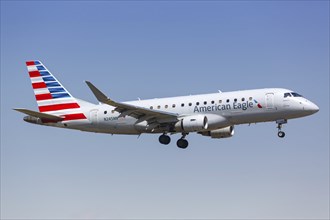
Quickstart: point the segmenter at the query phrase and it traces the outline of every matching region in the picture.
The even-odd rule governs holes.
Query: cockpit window
[[[291,97],[291,94],[289,93],[284,93],[284,98],[289,97]]]
[[[301,97],[303,96],[297,93],[293,92],[291,93],[293,97]]]

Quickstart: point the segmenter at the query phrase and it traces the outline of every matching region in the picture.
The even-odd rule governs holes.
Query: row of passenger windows
[[[242,98],[241,99],[242,103],[243,102],[247,100],[248,99]],[[249,97],[248,101],[252,101],[254,99],[251,97]],[[157,109],[161,109],[161,106],[159,105],[155,107]],[[230,99],[226,99],[226,102],[223,103],[229,103],[230,101]],[[196,102],[196,106],[199,106],[201,103],[200,102]],[[176,108],[176,104],[172,104],[172,108]],[[164,108],[167,109],[169,108],[169,105],[165,105]],[[219,100],[218,103],[221,104],[224,102],[221,100]],[[181,103],[181,107],[184,107],[185,105],[185,103]],[[213,100],[209,103],[214,104],[215,104],[215,101]],[[205,101],[203,103],[204,105],[208,105],[206,104],[209,102]],[[154,106],[153,106],[148,107],[152,110],[153,109],[154,109]],[[236,102],[239,100],[236,98],[235,97],[234,102]],[[189,104],[188,102],[188,106],[192,106],[192,105],[191,101]],[[113,114],[115,111],[116,110],[112,110],[111,113]],[[107,111],[104,111],[104,114],[107,114]]]
[[[196,106],[199,106],[201,103],[200,102],[196,102]],[[205,105],[209,104],[208,103],[207,101],[204,101],[203,104]],[[165,105],[164,107],[165,109],[169,108],[169,105]],[[245,98],[241,98],[241,100],[243,103],[246,99]],[[230,101],[230,99],[227,99],[225,103],[229,103]],[[218,101],[219,105],[220,104],[224,102],[221,100]],[[181,107],[184,107],[185,105],[185,103],[181,103]],[[176,104],[172,104],[172,108],[175,108],[176,106]],[[213,104],[215,104],[215,102],[213,99],[210,103]],[[239,100],[236,98],[235,97],[234,102],[236,102]],[[188,106],[192,106],[192,105],[191,101],[189,104],[188,102]],[[158,104],[157,109],[159,109],[162,107],[159,105]],[[150,109],[154,109],[154,106],[150,106]],[[249,100],[252,101],[252,97],[249,97]]]

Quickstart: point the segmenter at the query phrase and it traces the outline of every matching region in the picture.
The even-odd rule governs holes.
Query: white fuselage
[[[154,99],[125,102],[118,102],[108,97],[91,82],[85,81],[89,88],[100,103],[96,105],[73,97],[46,67],[38,60],[29,60],[26,64],[39,111],[22,108],[14,108],[14,110],[26,114],[24,118],[26,122],[43,125],[92,132],[114,134],[133,134],[138,135],[144,133],[161,133],[159,140],[160,144],[168,145],[172,138],[167,134],[182,133],[181,137],[177,142],[178,147],[184,149],[188,147],[188,142],[185,138],[189,133],[194,132],[212,138],[223,138],[232,137],[234,133],[234,125],[259,122],[276,121],[278,130],[278,135],[281,139],[286,135],[281,129],[288,119],[302,117],[313,114],[319,110],[317,106],[297,93],[286,89],[274,88],[249,90],[228,92]]]
[[[305,98],[301,97],[284,97],[284,94],[292,91],[285,89],[271,88],[269,89],[262,89],[227,92],[166,98],[160,98],[145,100],[132,101],[123,103],[155,110],[177,114],[181,117],[192,115],[202,115],[207,117],[209,126],[206,130],[212,130],[222,128],[233,125],[281,120],[285,120],[310,115],[318,111],[318,107],[313,103]],[[148,129],[144,123],[133,117],[122,115],[113,109],[115,108],[106,104],[102,104],[96,105],[78,100],[81,105],[82,109],[88,120],[84,121],[61,122],[55,123],[48,123],[48,125],[95,132],[117,134],[162,133],[168,131],[168,127],[164,128],[160,127],[151,129]],[[173,133],[180,132],[173,130]],[[162,124],[162,121],[157,122]]]

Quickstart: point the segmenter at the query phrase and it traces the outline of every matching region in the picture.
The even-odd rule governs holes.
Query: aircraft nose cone
[[[315,113],[319,111],[319,107],[315,104],[314,103],[312,108],[314,109],[312,109],[313,113]]]
[[[305,105],[305,110],[312,114],[313,114],[319,111],[319,107],[315,104],[311,102],[306,106]]]

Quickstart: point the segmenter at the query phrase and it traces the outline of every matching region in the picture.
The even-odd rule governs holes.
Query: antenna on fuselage
[[[222,91],[220,90],[217,91],[220,93],[222,93]]]

